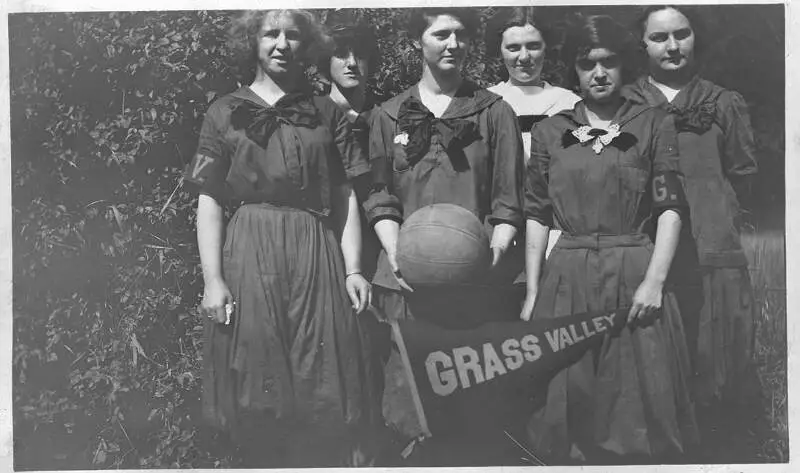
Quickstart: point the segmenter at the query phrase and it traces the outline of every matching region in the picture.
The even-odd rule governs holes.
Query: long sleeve
[[[751,210],[752,188],[752,177],[758,170],[755,149],[754,136],[746,103],[740,94],[732,91],[727,91],[720,97],[721,107],[720,119],[724,134],[724,145],[721,156],[723,171],[733,187],[741,207]]]
[[[531,155],[525,170],[524,214],[526,219],[534,220],[544,226],[553,228],[553,207],[548,190],[550,155],[544,143],[538,125],[535,125],[531,133]]]
[[[720,120],[725,135],[724,142],[724,151],[722,155],[722,165],[727,176],[740,176],[754,174],[758,169],[755,154],[755,145],[753,132],[746,103],[738,92],[727,91],[720,97],[721,109]]]
[[[403,218],[403,208],[399,198],[392,193],[394,189],[393,182],[392,159],[388,147],[392,146],[395,129],[394,123],[383,110],[379,109],[372,114],[373,119],[370,125],[369,154],[369,160],[371,180],[369,194],[363,205],[368,224],[372,226],[377,222],[383,219],[392,219],[401,223]]]
[[[524,227],[524,221],[522,208],[523,202],[523,188],[524,150],[518,120],[512,108],[504,101],[498,101],[489,110],[492,127],[492,134],[490,141],[493,160],[492,191],[492,203],[489,221],[493,226],[501,223],[508,223],[520,229]]]

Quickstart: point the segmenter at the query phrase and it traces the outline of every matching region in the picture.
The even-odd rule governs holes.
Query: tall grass
[[[785,256],[785,234],[779,231],[747,233],[742,235],[742,243],[750,263],[751,279],[757,306],[755,352],[758,375],[761,382],[766,414],[773,435],[761,439],[759,451],[761,461],[784,462],[789,460],[787,389],[786,271]]]

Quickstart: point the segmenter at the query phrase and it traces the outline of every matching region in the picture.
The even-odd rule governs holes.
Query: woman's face
[[[352,50],[337,50],[330,60],[330,75],[333,82],[341,89],[350,89],[361,85],[367,74],[367,67],[368,63],[367,59],[361,57],[357,57]]]
[[[540,31],[530,24],[523,26],[514,26],[507,29],[503,32],[500,48],[501,55],[505,66],[508,71],[511,82],[516,85],[525,85],[538,83],[540,78],[545,56],[545,44]]]
[[[602,103],[614,100],[619,94],[622,84],[622,64],[621,57],[614,52],[605,48],[592,49],[586,56],[577,58],[575,68],[579,81],[579,85],[584,99],[591,102]]]
[[[458,18],[448,15],[439,15],[429,20],[429,25],[420,38],[418,44],[422,51],[424,61],[430,69],[445,72],[459,71],[465,59],[469,43],[469,35],[464,26]]]
[[[257,40],[258,61],[261,68],[269,77],[279,78],[296,73],[302,66],[299,54],[302,44],[302,32],[291,15],[279,12],[270,12],[264,19]]]
[[[687,18],[680,12],[672,8],[668,8],[651,13],[647,21],[643,39],[649,60],[649,68],[652,74],[663,71],[676,71],[685,68],[693,63],[694,55],[695,35]]]

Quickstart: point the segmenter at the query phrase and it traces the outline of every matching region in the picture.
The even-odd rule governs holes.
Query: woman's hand
[[[662,307],[663,289],[663,284],[646,279],[639,285],[634,294],[631,308],[628,315],[628,324],[641,323],[647,322],[651,317],[655,316]]]
[[[359,273],[352,273],[347,276],[345,281],[346,285],[346,289],[355,310],[358,315],[365,310],[371,304],[372,294],[371,284]]]
[[[528,288],[526,295],[520,314],[520,319],[524,321],[528,321],[531,319],[536,300],[537,299],[538,289],[534,289]]]
[[[506,247],[495,246],[491,248],[492,254],[492,258],[491,269],[496,269],[507,250]]]
[[[218,323],[225,323],[228,319],[226,312],[226,305],[234,303],[231,292],[222,278],[213,278],[205,286],[202,301],[200,307],[200,314],[209,318]]]
[[[403,290],[410,292],[415,292],[413,290],[403,278],[398,266],[396,259],[396,255],[393,253],[387,253],[387,257],[392,271],[398,283]]]

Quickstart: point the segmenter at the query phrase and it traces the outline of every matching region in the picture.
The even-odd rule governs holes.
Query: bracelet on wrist
[[[350,277],[351,276],[358,274],[359,274],[360,276],[361,272],[360,270],[353,270],[355,271],[351,271],[347,272],[345,277],[346,279]]]

